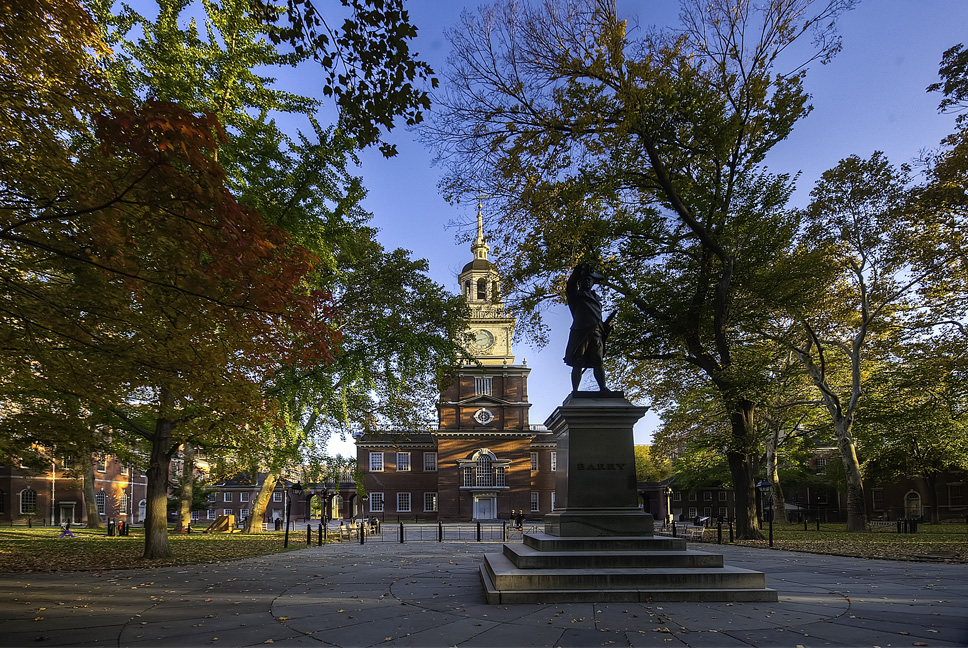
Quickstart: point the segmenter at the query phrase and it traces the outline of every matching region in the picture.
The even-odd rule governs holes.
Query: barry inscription
[[[576,469],[580,471],[585,470],[624,470],[626,463],[576,463]]]

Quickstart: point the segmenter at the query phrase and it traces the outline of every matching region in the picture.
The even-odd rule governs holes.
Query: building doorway
[[[476,495],[474,498],[474,506],[473,519],[478,520],[489,520],[496,519],[497,515],[497,503],[495,495],[487,496]]]
[[[71,524],[75,524],[74,514],[75,502],[62,502],[59,504],[60,512],[60,523],[62,524],[66,523]]]
[[[921,498],[919,493],[915,491],[910,491],[905,497],[905,517],[909,519],[916,518],[920,518],[922,515],[922,511]]]

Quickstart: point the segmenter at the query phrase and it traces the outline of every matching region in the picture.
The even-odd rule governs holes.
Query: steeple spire
[[[477,235],[471,246],[475,259],[487,260],[487,255],[489,248],[485,241],[483,231],[483,226],[482,203],[478,203],[477,222]]]

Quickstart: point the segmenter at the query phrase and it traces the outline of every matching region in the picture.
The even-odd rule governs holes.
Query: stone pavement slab
[[[487,605],[478,572],[484,553],[493,553],[500,544],[413,542],[405,544],[368,542],[312,547],[285,554],[221,564],[141,570],[0,576],[0,646],[187,646],[202,645],[245,646],[268,645],[301,646],[603,646],[719,648],[765,647],[968,646],[968,566],[845,558],[729,546],[711,547],[723,553],[727,565],[762,571],[780,596],[776,603],[611,603]]]

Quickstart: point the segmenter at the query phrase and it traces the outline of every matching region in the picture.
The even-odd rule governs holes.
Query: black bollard
[[[443,530],[442,523],[440,520],[438,523],[438,542],[442,542],[443,536]]]
[[[819,533],[820,529],[820,523],[819,514],[816,519],[816,529]]]
[[[323,542],[323,525],[321,522],[318,527],[317,542],[317,546],[322,546]]]
[[[404,543],[404,526],[401,522],[399,525],[399,541],[401,544]]]
[[[722,543],[723,538],[722,527],[722,522],[718,522],[717,527],[717,543],[721,545]]]
[[[365,532],[364,523],[361,521],[359,524],[359,528],[358,533],[359,537],[359,541],[361,545],[365,544]]]
[[[677,531],[676,524],[675,520],[673,520],[672,525],[672,537],[677,537]]]
[[[311,546],[312,540],[312,529],[310,524],[307,524],[307,546]]]
[[[804,531],[806,531],[808,530],[807,525],[807,520],[805,515],[803,521],[804,527]]]
[[[479,520],[477,522],[476,529],[477,539],[476,537],[477,542],[481,542],[481,524]]]
[[[729,542],[731,545],[734,541],[733,526],[733,521],[731,518],[728,522],[729,532]]]

